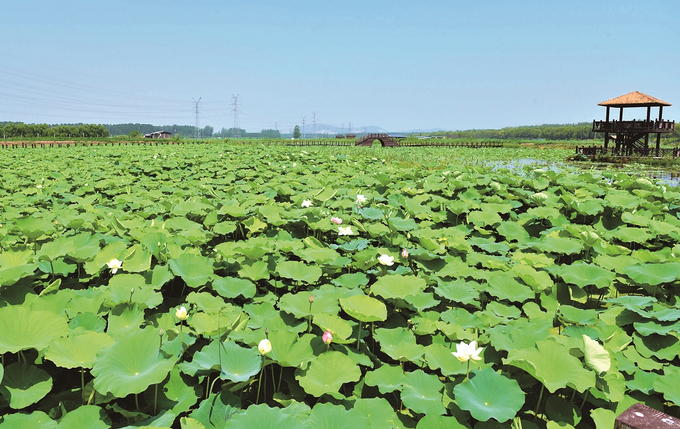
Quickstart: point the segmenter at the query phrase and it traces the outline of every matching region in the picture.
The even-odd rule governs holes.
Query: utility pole
[[[342,130],[341,134],[344,134],[344,122],[342,122],[341,125]]]
[[[313,131],[314,139],[316,139],[318,138],[316,132],[317,113],[318,112],[313,112]]]
[[[199,104],[202,97],[199,97],[198,101],[193,98],[192,99],[195,104],[195,117],[196,115],[195,124],[195,138],[198,139],[200,138],[199,117]]]
[[[302,116],[302,138],[305,139],[305,123],[306,115],[304,116]]]
[[[353,123],[349,122],[349,130],[348,134],[352,134],[352,124]]]
[[[232,130],[232,137],[240,138],[240,128],[238,98],[239,100],[240,95],[232,95],[233,100],[234,98],[234,104],[233,102],[234,108],[233,110],[234,114],[234,124]]]

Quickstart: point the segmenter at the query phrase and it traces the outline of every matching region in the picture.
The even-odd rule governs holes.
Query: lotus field
[[[438,149],[431,153],[447,154],[447,162],[405,162],[410,153],[417,160],[421,149],[345,148],[321,149],[204,144],[160,147],[103,147],[7,150],[0,152],[0,348],[0,424],[9,428],[173,427],[186,429],[219,428],[426,428],[523,429],[612,428],[615,417],[637,401],[676,416],[680,402],[680,244],[680,191],[625,174],[560,173],[539,169],[516,172],[460,165],[453,161],[458,150]]]

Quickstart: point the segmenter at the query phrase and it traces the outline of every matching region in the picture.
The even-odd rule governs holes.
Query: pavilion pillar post
[[[610,108],[608,105],[606,108],[606,122],[609,122],[610,114]]]
[[[620,107],[619,121],[623,121],[623,107]]]

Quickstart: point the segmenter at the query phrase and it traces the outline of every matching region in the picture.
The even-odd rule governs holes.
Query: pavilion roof
[[[627,94],[598,103],[599,106],[618,107],[636,107],[659,106],[671,106],[671,104],[638,91],[634,91]]]

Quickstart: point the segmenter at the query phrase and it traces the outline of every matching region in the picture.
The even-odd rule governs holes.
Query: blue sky
[[[250,131],[276,127],[286,133],[305,118],[308,132],[316,112],[317,122],[348,127],[378,126],[392,132],[419,129],[451,130],[590,121],[604,118],[604,109],[596,103],[636,90],[676,105],[663,111],[666,118],[679,119],[680,21],[676,0],[504,1],[293,1],[134,1],[24,0],[2,5],[0,33],[0,120],[34,123],[150,123],[158,125],[195,124],[195,99],[201,98],[199,109],[200,126],[230,127],[234,124],[233,95],[239,95],[240,126]]]

